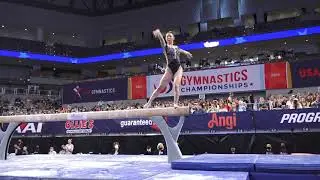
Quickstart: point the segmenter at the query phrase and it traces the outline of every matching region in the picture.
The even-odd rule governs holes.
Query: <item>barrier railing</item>
[[[32,89],[24,88],[16,88],[4,87],[0,87],[0,94],[4,95],[5,94],[22,95],[28,95],[45,96],[60,96],[60,92],[55,90],[41,90],[37,89],[35,90],[31,88]]]

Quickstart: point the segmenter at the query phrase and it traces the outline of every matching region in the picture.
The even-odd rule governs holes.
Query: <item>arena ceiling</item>
[[[130,10],[148,7],[167,3],[179,0],[0,0],[0,1],[9,3],[13,3],[21,5],[30,6],[45,9],[52,10],[65,13],[70,13],[79,15],[92,16],[99,16],[116,13],[122,12]]]

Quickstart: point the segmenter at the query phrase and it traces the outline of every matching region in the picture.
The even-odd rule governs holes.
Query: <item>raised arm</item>
[[[153,31],[153,35],[157,38],[159,39],[160,43],[162,48],[165,48],[166,44],[165,40],[162,35],[159,29],[155,29],[157,30]]]
[[[179,47],[179,52],[184,55],[187,56],[188,59],[191,59],[193,57],[191,53],[180,48]]]

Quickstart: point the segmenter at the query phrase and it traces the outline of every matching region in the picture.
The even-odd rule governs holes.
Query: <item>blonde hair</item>
[[[164,150],[164,146],[163,143],[158,143],[157,148],[159,150]]]

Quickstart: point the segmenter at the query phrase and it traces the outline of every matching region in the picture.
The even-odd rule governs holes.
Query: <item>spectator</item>
[[[288,109],[294,109],[293,99],[296,97],[293,97],[295,96],[289,98],[289,99],[286,103],[287,110]]]
[[[152,154],[152,150],[151,146],[148,145],[146,148],[146,152],[143,154],[148,155],[152,155],[153,153]]]
[[[207,111],[208,113],[219,112],[220,106],[219,108],[218,101],[217,100],[213,100],[210,104],[209,109]]]
[[[272,149],[272,145],[270,144],[266,144],[266,153],[264,154],[273,154]]]
[[[67,154],[72,154],[74,150],[74,145],[72,143],[72,139],[68,139],[68,144],[65,145],[66,153]]]
[[[288,154],[287,149],[285,143],[281,143],[280,146],[280,153],[281,155],[285,155]]]
[[[61,149],[59,153],[60,154],[66,154],[66,146],[65,145],[61,145]]]
[[[165,155],[165,149],[163,143],[158,143],[157,148],[158,152],[156,153],[159,155]]]
[[[317,95],[316,100],[315,101],[311,103],[311,106],[315,108],[319,108],[320,106],[320,95]]]
[[[22,155],[28,155],[29,154],[27,146],[23,146],[22,153]]]
[[[241,112],[242,111],[246,111],[247,107],[247,104],[244,99],[245,98],[241,98],[239,101],[239,109],[237,109]]]
[[[40,153],[40,149],[39,145],[36,145],[35,149],[34,150],[33,154],[39,154]]]
[[[298,98],[293,98],[293,109],[301,109],[302,107],[301,103],[298,101]]]
[[[51,155],[56,155],[57,154],[55,150],[54,151],[54,147],[50,147],[49,152],[48,154]]]
[[[120,146],[119,142],[114,142],[113,145],[113,155],[118,155],[119,153]]]
[[[231,154],[236,154],[236,148],[235,147],[232,147],[230,148]]]
[[[14,150],[16,155],[22,155],[23,151],[23,141],[20,139],[19,138],[16,144],[14,144]]]

